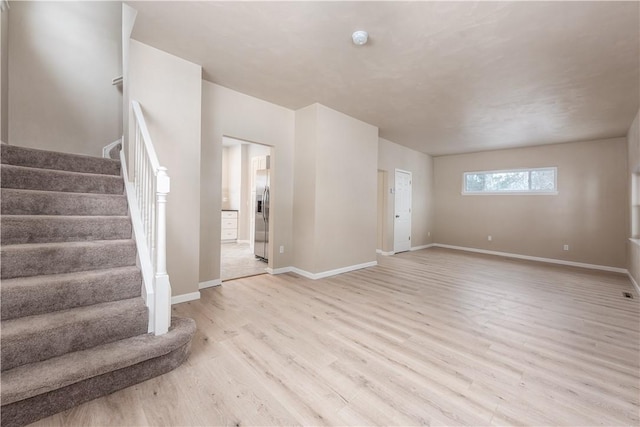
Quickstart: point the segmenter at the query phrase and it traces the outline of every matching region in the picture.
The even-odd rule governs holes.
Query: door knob
[[[395,218],[399,218],[401,216],[399,215],[395,215]]]

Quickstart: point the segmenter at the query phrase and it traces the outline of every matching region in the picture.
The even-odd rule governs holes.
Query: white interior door
[[[395,169],[395,199],[394,234],[394,253],[403,252],[411,249],[411,203],[412,185],[411,172]]]

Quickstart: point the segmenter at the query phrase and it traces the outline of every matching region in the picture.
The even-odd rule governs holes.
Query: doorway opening
[[[269,259],[269,227],[273,211],[270,206],[271,147],[228,137],[223,137],[222,150],[221,226],[220,277],[224,281],[266,273]]]

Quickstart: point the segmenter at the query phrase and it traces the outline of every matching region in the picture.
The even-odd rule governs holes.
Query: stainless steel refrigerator
[[[269,207],[270,201],[269,192],[270,178],[268,169],[256,170],[256,200],[254,249],[255,257],[267,262],[269,255],[268,251],[269,235]]]

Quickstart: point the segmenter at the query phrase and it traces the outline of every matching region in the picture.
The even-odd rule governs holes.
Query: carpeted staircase
[[[1,426],[23,425],[167,372],[180,365],[187,357],[195,326],[191,319],[172,318],[172,326],[167,334],[160,336],[148,334],[148,312],[141,295],[141,272],[136,266],[136,253],[119,161],[115,160],[37,150],[1,144],[1,371]]]

